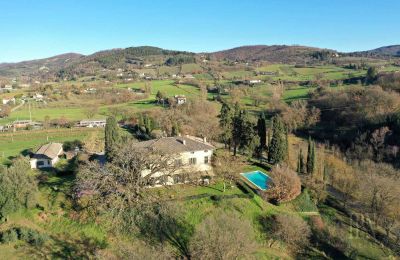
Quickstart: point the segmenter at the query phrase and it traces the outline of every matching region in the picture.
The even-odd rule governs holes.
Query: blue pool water
[[[260,189],[263,190],[269,189],[268,188],[268,183],[270,182],[271,178],[266,174],[260,171],[253,171],[255,172],[242,173],[243,178],[244,177]]]

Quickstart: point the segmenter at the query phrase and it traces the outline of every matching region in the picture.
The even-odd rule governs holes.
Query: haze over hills
[[[339,53],[335,50],[304,46],[290,45],[255,45],[251,46],[245,46],[209,53],[195,53],[183,51],[167,50],[156,47],[146,46],[123,48],[100,51],[89,55],[85,55],[74,53],[68,53],[42,59],[12,63],[0,63],[0,76],[6,77],[23,76],[33,76],[45,73],[52,73],[61,77],[65,74],[77,74],[81,75],[92,74],[96,71],[107,69],[113,70],[119,68],[136,68],[149,63],[153,64],[176,65],[195,62],[196,58],[205,55],[209,58],[216,60],[247,61],[263,61],[275,63],[300,63],[317,61],[331,57],[344,56],[348,55],[355,56],[363,56],[384,58],[387,57],[395,57],[400,55],[400,45],[387,46],[368,51],[364,51],[349,53]]]

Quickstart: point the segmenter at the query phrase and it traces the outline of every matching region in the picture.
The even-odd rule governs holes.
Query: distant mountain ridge
[[[391,46],[386,46],[382,47],[367,51],[367,52],[376,54],[381,55],[393,56],[400,57],[400,45],[389,45]]]
[[[320,52],[324,52],[333,54],[338,52],[337,51],[328,49],[324,49],[313,47],[302,46],[294,45],[254,45],[252,46],[243,46],[231,49],[215,52],[212,54],[218,59],[241,60],[255,61],[258,60],[262,60],[272,62],[294,62],[298,61],[302,59],[310,59],[314,57],[315,53]]]
[[[304,46],[294,45],[255,45],[251,46],[243,46],[226,50],[208,53],[197,53],[182,51],[168,50],[156,47],[148,46],[144,46],[112,49],[97,52],[90,55],[85,55],[74,53],[68,53],[42,59],[26,61],[14,63],[0,63],[0,76],[8,77],[23,76],[41,76],[46,75],[55,78],[64,78],[73,75],[79,76],[86,75],[96,75],[97,71],[112,70],[123,68],[138,68],[148,65],[155,64],[178,65],[184,63],[188,63],[195,62],[196,58],[206,55],[217,60],[246,61],[265,61],[275,63],[304,63],[310,61],[328,60],[329,58],[347,55],[361,57],[365,56],[372,57],[400,57],[400,45],[395,45],[382,47],[368,51],[364,51],[349,53],[340,53],[335,50]]]

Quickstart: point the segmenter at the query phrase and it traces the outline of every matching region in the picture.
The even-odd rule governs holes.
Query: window
[[[210,157],[206,156],[204,158],[204,163],[207,164],[209,163],[209,158]]]
[[[37,167],[45,166],[44,165],[44,161],[37,161],[36,165],[37,163]]]
[[[189,158],[189,164],[191,165],[195,165],[197,161],[197,159],[195,158]]]

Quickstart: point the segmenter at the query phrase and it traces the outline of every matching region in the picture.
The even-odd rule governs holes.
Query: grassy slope
[[[103,129],[89,128],[80,128],[78,129],[52,129],[48,131],[44,130],[30,131],[24,131],[13,133],[8,133],[0,134],[0,163],[7,161],[7,158],[11,156],[15,156],[27,149],[34,149],[43,144],[49,141],[57,142],[61,142],[78,139],[79,140],[85,140],[88,136],[90,134],[94,132],[98,135],[103,135]]]

